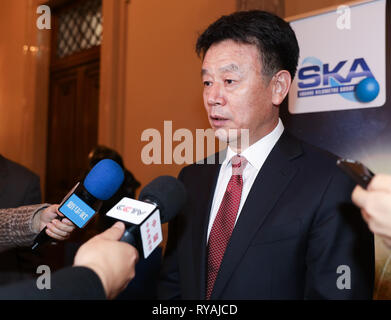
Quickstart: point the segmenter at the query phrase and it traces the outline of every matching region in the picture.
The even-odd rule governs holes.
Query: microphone
[[[161,242],[163,238],[162,235],[161,224],[169,221],[176,216],[183,207],[186,201],[186,193],[184,185],[180,181],[173,177],[169,176],[160,176],[145,186],[141,192],[138,200],[125,197],[109,210],[106,215],[112,218],[123,221],[128,226],[120,240],[135,246],[144,257],[146,259]]]
[[[101,207],[104,200],[107,200],[115,194],[123,182],[124,178],[124,172],[120,165],[111,159],[103,159],[96,164],[90,171],[82,183],[78,182],[66,196],[61,203],[58,210],[67,218],[79,228],[83,228]],[[52,238],[46,234],[46,226],[38,235],[35,239],[31,249],[34,250],[41,245]],[[57,217],[61,220],[64,217]]]

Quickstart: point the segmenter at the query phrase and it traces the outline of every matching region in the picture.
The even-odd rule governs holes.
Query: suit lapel
[[[215,189],[221,165],[218,163],[217,154],[215,164],[206,164],[202,165],[202,175],[198,177],[200,182],[200,191],[197,197],[198,201],[196,207],[196,211],[193,217],[192,225],[193,260],[195,272],[194,276],[196,288],[196,292],[199,292],[199,299],[205,299],[206,263],[206,256],[207,232],[211,208]]]
[[[298,169],[289,161],[301,154],[302,150],[299,142],[288,134],[284,132],[265,162],[257,176],[249,193],[231,237],[218,274],[212,294],[211,299],[218,299],[222,293],[236,267],[237,267],[256,233],[262,225],[269,213],[275,205],[282,193],[296,173]]]

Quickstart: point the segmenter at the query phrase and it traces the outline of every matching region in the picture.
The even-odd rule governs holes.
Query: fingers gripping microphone
[[[103,159],[96,164],[90,171],[82,184],[79,181],[72,190],[66,196],[61,203],[58,210],[67,218],[79,228],[83,228],[97,211],[101,208],[103,201],[112,197],[117,191],[123,182],[124,178],[124,174],[122,168],[114,161],[110,159]],[[33,251],[42,244],[51,239],[46,233],[46,226],[38,235],[35,239],[32,248]],[[63,217],[57,217],[61,220]]]
[[[121,240],[131,244],[137,248],[141,254],[141,251],[146,259],[160,243],[162,240],[161,223],[165,223],[169,221],[179,213],[186,201],[186,192],[182,183],[174,177],[168,176],[162,176],[155,179],[146,186],[141,192],[139,197],[140,201],[128,198],[124,198],[106,214],[108,216],[123,221],[127,224],[127,228]]]

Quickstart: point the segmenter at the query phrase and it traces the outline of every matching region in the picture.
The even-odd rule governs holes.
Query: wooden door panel
[[[51,92],[48,128],[49,132],[48,137],[47,187],[46,194],[46,198],[48,202],[55,203],[59,202],[66,193],[69,188],[71,183],[69,177],[75,177],[75,171],[72,164],[74,160],[74,155],[73,148],[75,140],[74,134],[72,133],[74,125],[75,111],[74,107],[77,102],[77,81],[78,83],[77,72],[57,74],[51,77]]]
[[[51,92],[49,118],[47,180],[46,201],[52,203],[58,203],[84,174],[87,168],[87,157],[89,152],[97,143],[97,137],[99,98],[99,62],[93,62],[80,65],[72,68],[63,72],[55,72],[51,78]]]
[[[79,87],[83,94],[80,95],[79,104],[76,111],[79,117],[74,121],[78,124],[75,129],[78,140],[76,145],[78,149],[78,154],[82,155],[75,164],[75,165],[81,173],[87,169],[86,163],[88,154],[91,150],[97,144],[98,132],[97,128],[98,120],[99,92],[99,64],[97,63],[80,68],[80,75],[81,79]]]

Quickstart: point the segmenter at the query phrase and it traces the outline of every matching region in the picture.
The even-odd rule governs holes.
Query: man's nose
[[[207,101],[208,105],[212,106],[217,105],[223,105],[225,104],[225,100],[222,86],[218,83],[214,82],[212,87],[210,87],[207,93]]]

